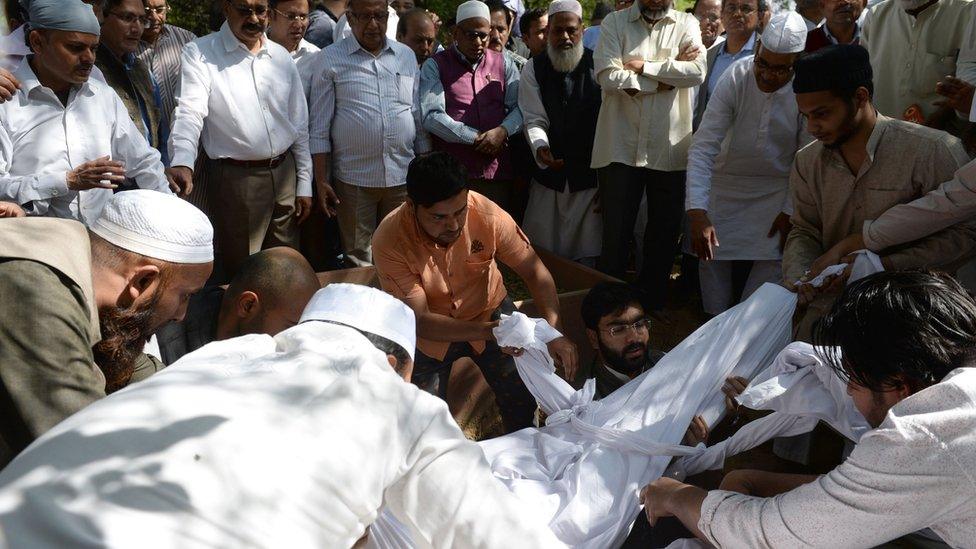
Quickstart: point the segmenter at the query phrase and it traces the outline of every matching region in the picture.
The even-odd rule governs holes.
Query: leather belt
[[[253,160],[240,160],[229,158],[222,158],[218,160],[219,162],[246,168],[264,168],[273,169],[280,165],[284,160],[288,153],[286,152],[271,159]]]

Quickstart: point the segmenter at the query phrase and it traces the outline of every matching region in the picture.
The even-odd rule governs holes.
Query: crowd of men
[[[952,276],[976,259],[976,2],[964,0],[803,0],[792,10],[775,9],[764,0],[698,0],[684,13],[669,0],[639,0],[597,5],[588,21],[578,0],[528,9],[518,0],[468,0],[439,15],[410,0],[217,0],[214,32],[201,37],[170,23],[167,0],[21,0],[4,3],[10,32],[0,39],[0,352],[0,547],[353,546],[386,506],[420,539],[433,546],[559,547],[558,536],[495,480],[479,448],[465,440],[445,404],[456,363],[469,358],[494,392],[506,434],[537,424],[537,404],[517,372],[522,350],[499,347],[493,330],[516,309],[502,270],[521,278],[541,318],[558,330],[566,323],[556,284],[537,247],[619,278],[591,288],[580,310],[587,338],[556,337],[546,345],[559,372],[577,388],[592,377],[600,399],[654,367],[663,354],[650,346],[649,322],[668,322],[677,302],[671,273],[693,280],[706,316],[720,315],[771,282],[797,293],[794,338],[842,352],[825,354],[873,430],[822,477],[737,470],[715,492],[664,478],[641,492],[651,526],[665,516],[714,547],[874,546],[897,538],[965,548],[976,537],[976,484],[972,479],[976,400],[976,302]],[[375,269],[380,289],[321,282],[315,271],[338,267]],[[873,252],[885,272],[846,286],[857,253]],[[783,440],[781,455],[802,463],[819,448]],[[683,443],[708,443],[712,427],[696,416]],[[723,387],[731,412],[749,380],[730,378]],[[829,266],[845,265],[819,285],[808,284]],[[593,364],[582,363],[581,346],[593,349]]]

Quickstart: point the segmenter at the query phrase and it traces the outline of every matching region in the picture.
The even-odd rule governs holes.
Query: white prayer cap
[[[480,0],[468,0],[458,6],[456,14],[456,23],[459,23],[465,20],[475,18],[482,18],[488,21],[491,20],[488,6]]]
[[[346,283],[331,283],[314,294],[304,311],[299,322],[314,321],[327,321],[346,325],[361,331],[385,338],[397,344],[407,351],[412,361],[414,357],[416,344],[416,320],[413,311],[400,300],[380,290],[366,286]]]
[[[99,216],[91,226],[90,230],[110,243],[123,249],[156,259],[173,263],[194,264],[213,262],[213,228],[206,215],[190,203],[173,195],[151,190],[138,189],[116,193],[111,197]]]
[[[566,12],[573,13],[582,19],[582,15],[583,13],[581,4],[576,0],[554,0],[549,6],[547,14],[551,17],[553,15],[557,13]]]
[[[802,16],[794,11],[786,11],[773,16],[761,35],[761,44],[763,48],[775,53],[784,54],[792,54],[804,52],[807,34],[807,28]]]

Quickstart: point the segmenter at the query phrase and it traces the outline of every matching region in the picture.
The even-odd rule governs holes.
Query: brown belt
[[[246,168],[266,168],[273,169],[279,166],[285,159],[288,153],[287,152],[273,158],[258,160],[240,160],[229,158],[222,158],[217,160],[219,162]]]

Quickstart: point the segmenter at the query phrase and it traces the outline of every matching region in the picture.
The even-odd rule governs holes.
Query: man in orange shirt
[[[524,281],[542,316],[553,326],[558,328],[559,310],[557,293],[552,277],[510,215],[485,197],[467,189],[467,175],[462,165],[447,153],[436,153],[412,160],[406,178],[408,201],[383,220],[373,236],[374,259],[383,289],[404,301],[417,315],[417,351],[412,381],[429,392],[445,397],[451,365],[460,358],[469,357],[477,363],[495,394],[508,433],[531,425],[536,404],[517,373],[512,357],[521,351],[499,348],[492,332],[502,314],[512,313],[514,307],[506,292],[496,259],[507,265]],[[578,364],[576,346],[563,336],[547,344],[550,352],[569,380],[575,376]]]

